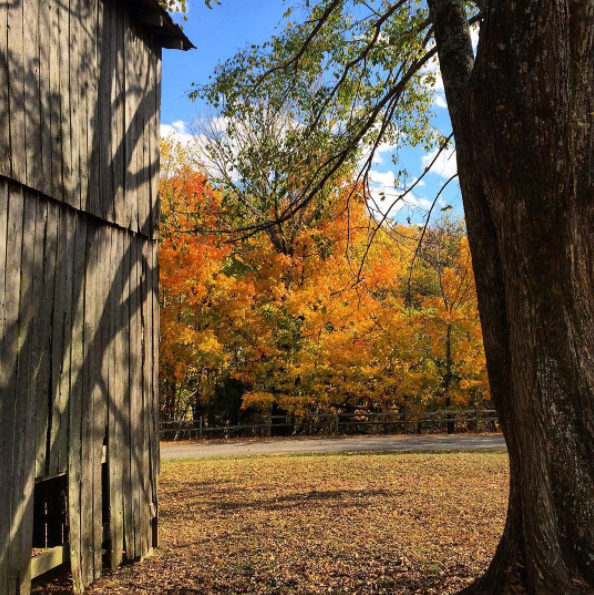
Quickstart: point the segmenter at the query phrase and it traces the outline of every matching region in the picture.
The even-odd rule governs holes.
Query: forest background
[[[225,230],[245,228],[249,218],[271,214],[288,186],[299,187],[294,168],[286,175],[282,191],[266,188],[259,200],[255,189],[247,201],[238,201],[232,175],[228,185],[210,177],[192,146],[171,136],[162,140],[161,225],[160,251],[162,322],[161,363],[161,419],[167,421],[204,418],[210,426],[251,422],[271,413],[287,413],[302,421],[313,413],[417,412],[490,406],[481,331],[468,244],[462,219],[448,216],[447,207],[430,225],[402,224],[387,218],[380,227],[364,191],[343,171],[331,181],[322,197],[279,225],[231,239]],[[250,169],[256,158],[250,145]]]

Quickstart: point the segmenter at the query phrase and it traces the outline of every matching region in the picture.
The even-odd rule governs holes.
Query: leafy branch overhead
[[[397,173],[391,207],[402,200],[402,193],[395,190],[407,187],[408,175],[400,161],[399,152],[403,146],[421,146],[427,151],[443,145],[445,139],[431,124],[434,87],[438,71],[432,25],[425,2],[368,2],[360,0],[321,0],[285,11],[286,23],[283,31],[261,46],[252,45],[218,67],[212,83],[196,88],[191,97],[205,99],[223,118],[245,121],[263,104],[278,112],[289,114],[303,132],[302,142],[310,142],[312,135],[317,137],[319,158],[307,171],[307,181],[277,218],[286,221],[321,193],[332,178],[345,166],[351,168],[354,178],[369,190],[369,175],[377,150],[384,146],[394,147],[394,167]],[[477,9],[469,4],[467,19],[473,23],[478,19]]]

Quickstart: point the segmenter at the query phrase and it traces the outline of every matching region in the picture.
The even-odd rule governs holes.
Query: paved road
[[[316,439],[302,440],[270,440],[220,443],[172,444],[164,444],[161,448],[161,456],[163,460],[220,456],[232,456],[252,454],[357,452],[414,451],[426,451],[459,450],[472,451],[505,449],[505,443],[502,435],[457,435],[453,436],[388,436]]]

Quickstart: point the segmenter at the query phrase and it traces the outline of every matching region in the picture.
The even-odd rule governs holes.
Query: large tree
[[[511,484],[506,528],[490,568],[466,593],[494,594],[527,593],[533,595],[590,592],[594,589],[594,16],[594,0],[422,0],[322,0],[298,8],[296,21],[263,48],[249,48],[221,67],[214,84],[204,89],[204,95],[230,117],[248,117],[253,98],[295,106],[295,118],[306,131],[330,124],[335,132],[301,190],[275,219],[287,220],[319,194],[327,180],[354,154],[361,160],[361,179],[366,181],[376,150],[386,142],[447,146],[443,139],[431,135],[427,117],[430,101],[431,59],[438,54],[455,143],[459,177],[476,281],[491,389],[509,449]],[[471,26],[479,27],[478,49],[472,50]],[[404,200],[411,189],[396,192],[396,201]],[[407,175],[401,168],[399,182],[406,182]]]

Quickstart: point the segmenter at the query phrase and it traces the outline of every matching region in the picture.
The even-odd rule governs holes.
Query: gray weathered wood
[[[90,67],[88,51],[84,44],[81,17],[83,6],[86,2],[82,0],[69,0],[70,4],[68,29],[69,45],[69,85],[71,160],[71,188],[72,198],[68,202],[74,206],[84,210],[88,208],[86,197],[81,193],[82,187],[81,182],[82,170],[86,169],[88,160],[86,139],[88,126],[85,101],[83,94],[85,81]]]
[[[3,564],[8,573],[9,594],[11,585],[16,585],[20,574],[17,539],[16,535],[20,523],[14,514],[13,499],[19,491],[18,452],[16,445],[18,426],[15,414],[19,412],[16,406],[18,398],[17,390],[19,345],[18,340],[18,328],[23,230],[23,188],[13,183],[9,183],[8,219],[7,234],[6,283],[5,287],[6,297],[4,313],[5,318],[3,339],[0,348],[0,358],[2,362],[2,397],[0,401],[1,452],[4,469],[4,481],[0,482],[0,502],[8,503],[8,519],[8,548],[4,551],[5,559]]]
[[[10,0],[0,3],[0,173],[0,438],[3,480],[0,484],[0,594],[12,595],[28,593],[31,573],[47,567],[51,556],[30,563],[34,482],[67,475],[69,548],[75,593],[79,593],[101,573],[104,535],[103,500],[109,498],[110,565],[144,557],[152,547],[151,522],[157,507],[158,441],[158,293],[157,244],[151,239],[158,224],[159,113],[161,48],[138,7],[114,0]],[[102,465],[108,465],[109,491],[104,491]]]
[[[5,337],[8,325],[7,308],[6,274],[8,263],[7,259],[9,208],[9,196],[8,183],[0,177],[0,336]],[[10,506],[0,506],[0,592],[8,592],[8,549],[10,525]],[[5,422],[8,415],[8,394],[9,385],[8,381],[10,368],[6,351],[8,347],[3,340],[0,344],[0,410],[0,422]],[[8,456],[10,433],[0,435],[0,460],[6,461]],[[9,491],[7,481],[0,483],[0,498],[7,502]]]
[[[59,86],[60,108],[60,127],[62,174],[61,185],[62,183],[64,201],[73,206],[80,206],[80,197],[75,201],[73,189],[73,167],[71,133],[72,135],[71,116],[70,71],[70,42],[69,29],[70,19],[69,2],[57,2],[59,29]]]
[[[70,560],[69,550],[67,546],[58,546],[31,559],[30,570],[31,578],[35,578],[40,576]]]
[[[39,34],[39,73],[40,141],[40,153],[38,157],[40,166],[40,191],[47,195],[52,195],[52,141],[51,114],[53,109],[50,86],[51,72],[51,45],[52,33],[50,29],[52,22],[51,0],[44,2],[39,2],[38,30]]]
[[[123,398],[121,367],[122,339],[122,314],[121,301],[123,290],[122,280],[123,276],[122,264],[123,244],[123,232],[115,228],[112,232],[111,259],[111,268],[113,272],[110,300],[110,335],[112,339],[111,349],[109,383],[110,391],[109,407],[108,446],[110,514],[110,562],[112,569],[116,568],[122,563],[123,545],[122,472],[123,432],[121,414],[121,409]]]
[[[76,222],[76,214],[70,210],[64,210],[60,222],[60,271],[59,276],[60,292],[55,305],[63,303],[62,311],[63,315],[61,322],[62,326],[62,347],[59,392],[59,428],[56,429],[57,433],[55,452],[57,459],[55,468],[51,464],[50,469],[52,473],[62,473],[67,471],[68,463],[68,449],[69,409],[71,389],[71,358],[72,336],[72,303],[74,247],[74,234]]]
[[[8,48],[8,4],[5,2],[0,2],[0,148],[0,175],[10,176],[10,150],[9,111],[9,87]]]
[[[24,19],[23,35],[24,39],[24,62],[25,128],[27,183],[31,188],[40,189],[43,183],[41,179],[41,162],[40,158],[41,148],[41,118],[39,56],[40,45],[39,34],[39,0],[30,0],[23,3]]]
[[[64,49],[60,41],[60,0],[48,0],[48,5],[50,9],[50,21],[48,33],[49,39],[47,50],[49,82],[49,99],[48,106],[50,118],[52,148],[51,153],[51,196],[60,200],[64,200],[64,187],[62,181],[62,137],[61,114],[60,65],[61,61],[60,56]]]
[[[13,1],[8,3],[8,34],[7,55],[9,70],[9,93],[10,127],[11,176],[13,180],[26,184],[26,143],[25,120],[25,82],[23,26],[23,2]]]
[[[83,592],[83,573],[81,557],[82,543],[81,507],[82,503],[81,484],[83,477],[82,443],[83,435],[82,415],[83,391],[85,375],[84,371],[85,353],[84,345],[85,333],[85,298],[86,294],[87,222],[84,217],[79,217],[76,228],[75,239],[74,281],[72,299],[74,315],[73,319],[71,365],[71,394],[69,412],[70,437],[68,470],[70,547],[71,569],[75,593]]]
[[[36,347],[34,341],[38,324],[39,298],[38,282],[40,275],[37,264],[38,251],[43,250],[43,243],[38,241],[37,222],[37,193],[24,192],[23,242],[21,264],[21,278],[19,308],[19,331],[17,397],[15,412],[15,421],[17,436],[15,444],[15,483],[13,487],[13,511],[18,511],[18,517],[12,517],[16,535],[11,540],[11,547],[15,561],[18,561],[18,582],[21,595],[28,595],[30,590],[30,560],[32,544],[32,525],[33,493],[35,481],[35,465],[34,432],[35,410],[33,406],[34,388],[34,362]]]
[[[48,461],[48,433],[52,410],[49,405],[53,395],[50,388],[52,364],[52,314],[53,310],[57,277],[56,266],[57,268],[59,209],[58,205],[45,203],[47,208],[45,246],[43,265],[44,269],[44,278],[41,308],[41,325],[39,351],[39,371],[38,380],[39,396],[37,404],[37,434],[36,445],[37,451],[36,460],[37,477],[41,477],[49,474]]]
[[[133,236],[131,246],[130,305],[130,437],[131,459],[131,494],[134,535],[134,560],[142,554],[140,527],[141,521],[141,480],[140,469],[142,426],[141,403],[142,395],[141,362],[140,358],[142,353],[140,344],[141,340],[139,285],[139,236]]]
[[[97,277],[90,272],[95,270],[97,258],[96,229],[95,224],[89,224],[87,232],[85,272],[84,330],[83,341],[83,377],[81,403],[81,458],[83,462],[81,473],[81,497],[80,514],[81,536],[81,549],[80,553],[81,563],[82,582],[85,587],[92,582],[94,576],[93,533],[93,471],[95,462],[93,456],[95,451],[93,443],[93,407],[94,363],[94,340],[96,323],[93,311],[94,300]]]
[[[130,417],[131,399],[131,380],[130,325],[131,315],[130,308],[132,261],[131,234],[124,234],[123,276],[124,284],[122,299],[122,306],[123,318],[126,322],[122,332],[123,344],[123,352],[122,356],[123,368],[122,372],[123,384],[123,394],[129,398],[122,398],[121,413],[123,432],[123,441],[125,448],[122,458],[122,483],[124,542],[126,560],[130,561],[134,560],[134,537],[132,491],[132,458]]]

